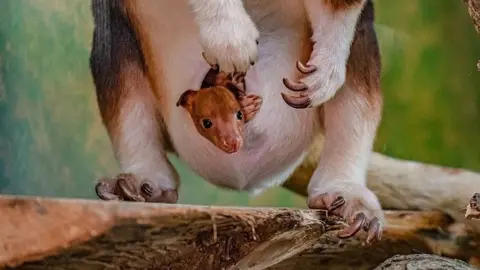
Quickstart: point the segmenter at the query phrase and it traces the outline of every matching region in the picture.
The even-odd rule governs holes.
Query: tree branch
[[[468,11],[471,17],[476,30],[477,30],[478,33],[480,33],[480,0],[463,0],[463,2],[467,4],[468,8]],[[477,63],[477,68],[480,72],[480,59]]]
[[[480,253],[478,242],[457,228],[452,230],[457,224],[442,212],[408,212],[404,211],[386,212],[388,224],[381,242],[369,247],[362,246],[366,236],[362,233],[352,239],[340,240],[336,237],[336,231],[344,226],[341,219],[326,215],[325,211],[271,208],[237,208],[115,202],[94,200],[54,199],[28,197],[0,196],[0,231],[2,235],[0,247],[0,268],[7,266],[13,267],[18,266],[22,269],[72,269],[73,264],[77,270],[90,269],[116,269],[121,266],[130,269],[232,269],[308,269],[344,269],[349,264],[354,264],[359,269],[371,269],[388,258],[396,254],[407,254],[417,251],[431,253],[440,252],[467,260],[474,254]]]
[[[471,17],[476,30],[477,30],[478,33],[480,33],[480,0],[463,0],[464,3],[467,4],[468,8],[468,11]]]

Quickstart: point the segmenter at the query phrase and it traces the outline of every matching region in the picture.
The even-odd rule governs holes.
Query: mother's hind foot
[[[98,197],[103,200],[120,200],[127,201],[146,202],[169,203],[176,203],[178,199],[178,192],[174,189],[164,189],[156,187],[154,184],[147,180],[143,181],[131,173],[123,173],[114,177],[108,178],[102,178],[95,187],[95,190]]]

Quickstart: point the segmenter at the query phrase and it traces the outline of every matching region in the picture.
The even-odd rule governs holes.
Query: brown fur
[[[145,100],[152,100],[148,96],[153,94],[147,71],[144,56],[140,47],[140,43],[134,30],[130,19],[125,12],[126,8],[124,0],[92,0],[92,11],[95,22],[93,38],[93,44],[90,59],[90,66],[96,89],[98,105],[103,122],[107,129],[110,138],[114,144],[120,140],[120,130],[123,120],[122,115],[127,115],[132,108],[129,101],[141,98]],[[167,134],[162,131],[161,136],[165,147],[171,149],[172,147]],[[157,120],[159,125],[163,125],[160,116]],[[153,110],[155,105],[151,104],[151,109]]]
[[[119,121],[119,112],[122,105],[121,99],[124,99],[127,91],[124,84],[126,80],[122,80],[122,71],[120,67],[125,67],[129,66],[138,71],[141,75],[144,70],[143,62],[138,49],[138,43],[133,32],[131,31],[129,23],[121,11],[121,2],[118,0],[113,1],[92,1],[92,12],[96,23],[94,28],[93,43],[90,59],[90,66],[96,89],[98,103],[103,122],[108,130],[112,130],[112,134]],[[118,29],[116,35],[105,35],[113,29],[112,28]],[[108,10],[110,16],[97,11]]]
[[[135,1],[125,0],[113,0],[116,1],[120,1],[122,10],[124,10],[124,15],[130,22],[130,29],[135,33],[138,40],[143,41],[138,43],[137,49],[142,56],[145,68],[145,76],[149,81],[152,88],[152,92],[156,100],[158,109],[166,106],[165,98],[158,93],[162,92],[154,86],[159,86],[164,79],[162,76],[165,73],[161,72],[161,67],[156,65],[152,56],[154,54],[151,50],[156,47],[146,42],[149,38],[145,38],[148,34],[148,30],[150,26],[149,22],[142,21],[142,18],[137,17],[138,13],[136,10]],[[161,120],[163,126],[163,119],[167,119],[169,116],[167,110],[159,110],[157,113]],[[162,128],[162,132],[164,137],[169,139],[165,128]],[[170,142],[167,149],[174,151],[173,146]],[[110,0],[93,0],[96,1],[112,1]]]
[[[374,27],[374,9],[372,1],[367,1],[358,20],[355,35],[351,47],[351,52],[347,64],[347,83],[354,84],[367,100],[370,106],[375,106],[371,110],[376,112],[382,109],[383,102],[383,98],[380,85],[381,60],[378,43]]]
[[[344,10],[349,8],[355,5],[359,5],[366,0],[322,0],[326,3],[334,10]]]

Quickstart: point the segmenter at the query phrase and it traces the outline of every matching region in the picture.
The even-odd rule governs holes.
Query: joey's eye
[[[236,114],[236,116],[238,120],[242,120],[243,119],[243,115],[242,111],[238,111]]]
[[[204,119],[202,122],[202,123],[204,127],[204,128],[208,129],[208,128],[212,127],[213,124],[211,120],[209,119]]]

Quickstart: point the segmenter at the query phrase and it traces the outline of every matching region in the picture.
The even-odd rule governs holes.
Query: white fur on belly
[[[297,110],[287,106],[279,94],[286,90],[282,82],[282,77],[295,77],[295,61],[300,58],[300,42],[309,40],[305,30],[304,19],[300,16],[286,20],[278,9],[278,16],[262,21],[261,14],[252,16],[260,32],[260,43],[258,49],[259,60],[246,74],[247,91],[260,95],[263,99],[262,107],[254,119],[246,125],[244,146],[237,153],[227,154],[215,147],[198,133],[187,111],[174,105],[181,93],[189,88],[198,89],[202,79],[209,68],[201,56],[202,51],[198,39],[198,33],[186,2],[182,1],[167,1],[149,0],[154,2],[158,9],[169,9],[161,16],[151,11],[151,20],[162,26],[159,31],[149,36],[156,49],[154,57],[157,65],[161,67],[158,71],[163,73],[162,78],[166,78],[162,88],[158,84],[156,89],[164,89],[167,93],[165,97],[168,114],[165,120],[174,145],[180,157],[198,174],[214,184],[231,188],[249,190],[257,194],[265,188],[285,181],[302,159],[312,140],[314,133],[318,131],[318,124],[315,109]],[[287,6],[284,12],[292,12],[292,1]],[[285,25],[282,29],[268,28],[272,25]],[[302,9],[300,3],[293,6]]]

